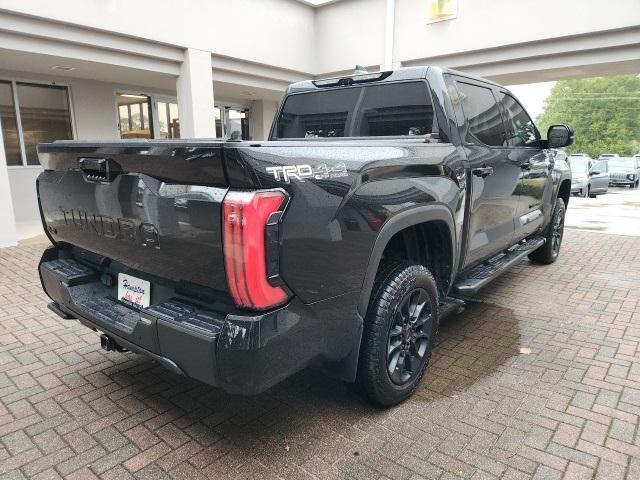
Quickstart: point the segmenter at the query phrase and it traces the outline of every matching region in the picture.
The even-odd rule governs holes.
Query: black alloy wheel
[[[541,264],[549,264],[555,262],[559,255],[563,237],[564,229],[566,207],[564,202],[561,198],[557,198],[555,202],[551,219],[543,234],[545,240],[544,244],[528,255],[529,259],[534,263]]]
[[[564,207],[556,210],[553,220],[552,218],[551,244],[551,248],[553,253],[557,256],[559,252],[562,241],[564,229],[565,211]]]
[[[433,325],[433,320],[429,298],[426,291],[422,288],[417,288],[407,294],[399,305],[393,317],[393,322],[389,333],[387,345],[387,371],[392,382],[399,386],[408,382],[418,374],[424,364]]]
[[[387,407],[398,404],[408,398],[417,388],[429,362],[437,333],[439,297],[437,284],[433,276],[425,266],[402,260],[384,265],[378,272],[365,318],[357,374],[357,384],[372,403],[382,407]]]

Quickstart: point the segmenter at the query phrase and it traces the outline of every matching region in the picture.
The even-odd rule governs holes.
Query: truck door
[[[507,155],[509,163],[520,170],[520,179],[518,187],[519,201],[515,219],[515,232],[514,243],[534,233],[546,224],[545,219],[550,218],[552,202],[551,197],[553,193],[551,174],[553,167],[553,159],[551,150],[540,148],[540,135],[533,121],[517,100],[508,92],[500,90],[498,94],[505,122],[505,127],[507,134],[505,151]]]
[[[518,206],[518,194],[517,189],[521,170],[518,164],[510,161],[508,157],[509,150],[504,147],[505,137],[504,126],[497,100],[497,92],[491,85],[457,76],[456,82],[458,98],[453,101],[463,111],[456,114],[464,115],[465,121],[461,133],[469,164],[467,188],[467,220],[465,257],[463,261],[463,268],[473,265],[511,246],[514,232],[514,220]]]

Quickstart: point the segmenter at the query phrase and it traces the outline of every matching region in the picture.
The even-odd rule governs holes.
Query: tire
[[[596,198],[597,196],[596,194],[592,194],[590,185],[589,184],[587,191],[587,195],[590,198]]]
[[[545,230],[544,237],[546,243],[528,255],[531,262],[537,264],[550,264],[556,261],[559,255],[563,237],[564,225],[564,219],[566,208],[563,200],[558,198],[555,203],[551,221]]]
[[[586,198],[589,196],[590,190],[590,186],[588,186],[586,190],[581,190],[581,197]]]
[[[361,390],[372,403],[381,407],[390,407],[403,401],[414,393],[423,375],[430,359],[438,328],[438,292],[436,283],[431,273],[424,266],[403,261],[388,266],[380,271],[375,284],[365,320],[357,374],[357,382]]]

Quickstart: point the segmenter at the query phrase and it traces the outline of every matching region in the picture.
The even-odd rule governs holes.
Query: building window
[[[456,18],[458,13],[458,0],[428,0],[428,23],[432,23]]]
[[[222,117],[221,108],[219,107],[214,107],[215,130],[215,134],[216,138],[223,138],[224,134],[223,135]]]
[[[153,124],[150,112],[151,98],[146,95],[120,93],[116,95],[119,118],[119,128],[121,139],[138,138],[153,138]]]
[[[39,143],[73,138],[71,124],[71,118],[68,99],[68,93],[65,87],[17,83],[17,94],[19,101],[19,108],[26,160],[27,165],[39,165],[36,148]]]
[[[18,166],[23,164],[21,154],[17,122],[17,117],[15,108],[13,91],[11,82],[0,82],[0,120],[2,128],[2,137],[4,140],[4,146],[7,164],[10,166]]]
[[[0,81],[0,118],[7,162],[8,166],[39,165],[36,148],[38,143],[73,138],[68,91],[66,87],[16,82]]]
[[[167,139],[180,138],[180,129],[177,103],[171,102],[158,101],[157,103],[158,119],[160,138]]]

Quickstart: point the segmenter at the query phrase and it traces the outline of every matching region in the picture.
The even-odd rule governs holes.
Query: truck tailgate
[[[45,169],[38,179],[38,193],[45,228],[55,243],[67,243],[119,262],[132,269],[172,281],[193,283],[221,291],[227,291],[222,248],[221,207],[227,188],[222,159],[222,140],[183,143],[171,141],[90,142],[56,142],[39,146],[40,160]]]

